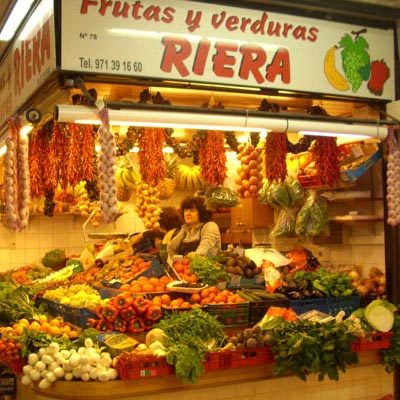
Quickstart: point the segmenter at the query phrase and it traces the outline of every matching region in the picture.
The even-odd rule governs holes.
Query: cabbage
[[[165,333],[163,329],[158,328],[154,328],[147,332],[145,340],[146,345],[150,347],[152,343],[157,342],[158,342],[162,345],[165,345],[165,342],[167,338]]]
[[[365,310],[365,318],[372,328],[379,332],[386,332],[390,331],[393,327],[394,321],[394,314],[397,309],[397,307],[391,303],[385,300],[377,299],[369,303]]]

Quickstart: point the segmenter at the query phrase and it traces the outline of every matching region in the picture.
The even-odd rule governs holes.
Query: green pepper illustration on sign
[[[374,95],[381,96],[383,92],[384,86],[390,75],[390,70],[384,60],[375,60],[371,62],[369,51],[369,43],[362,34],[367,33],[366,28],[358,31],[344,34],[337,45],[332,46],[326,51],[324,62],[324,72],[327,79],[331,86],[340,91],[347,91],[351,90],[354,94],[358,92],[364,82],[367,82],[367,89]],[[340,51],[340,60],[338,55]]]

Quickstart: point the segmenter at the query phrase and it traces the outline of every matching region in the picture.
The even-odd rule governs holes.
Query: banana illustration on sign
[[[346,91],[350,89],[349,84],[343,74],[337,70],[336,65],[336,61],[335,57],[337,48],[336,46],[331,46],[326,53],[324,63],[324,72],[327,79],[331,85],[336,89],[342,91]]]

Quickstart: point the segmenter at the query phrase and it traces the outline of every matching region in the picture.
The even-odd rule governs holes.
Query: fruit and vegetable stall
[[[304,381],[314,374],[321,380],[339,380],[349,367],[359,365],[371,349],[380,354],[377,360],[390,374],[399,362],[400,317],[396,306],[386,300],[384,291],[378,289],[384,281],[384,273],[377,268],[371,269],[366,279],[353,269],[339,272],[330,272],[316,264],[316,258],[306,249],[285,254],[288,264],[276,269],[280,275],[273,281],[267,280],[272,263],[266,260],[259,266],[247,256],[230,251],[222,251],[214,257],[179,258],[170,265],[162,265],[157,255],[127,252],[125,239],[117,239],[97,247],[93,254],[94,261],[106,246],[112,246],[115,253],[85,269],[77,258],[69,257],[59,248],[43,255],[41,263],[28,265],[2,274],[0,284],[1,326],[0,361],[17,375],[25,390],[50,392],[57,382],[73,382],[150,381],[154,379],[172,377],[183,385],[195,385],[213,371],[260,367],[265,376],[294,376]],[[252,268],[253,276],[238,283],[231,268]],[[371,289],[368,293],[361,286]]]

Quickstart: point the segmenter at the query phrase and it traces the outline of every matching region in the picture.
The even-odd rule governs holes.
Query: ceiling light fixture
[[[4,26],[0,33],[0,41],[8,41],[13,38],[15,33],[19,27],[22,21],[26,16],[30,8],[34,1],[35,0],[18,0],[15,4],[9,16],[8,17]]]
[[[301,132],[305,134],[341,136],[355,135],[361,139],[366,137],[384,140],[388,133],[388,128],[377,123],[365,124],[348,123],[322,120],[315,120],[303,118],[280,116],[269,116],[265,113],[243,112],[230,113],[225,110],[206,111],[202,110],[182,110],[159,108],[161,109],[128,108],[130,109],[109,109],[110,125],[141,126],[172,128],[252,132],[263,132],[270,131],[287,133],[288,132]],[[54,111],[54,119],[60,122],[72,122],[84,124],[100,124],[100,120],[97,115],[98,109],[94,107],[74,105],[57,105]]]

